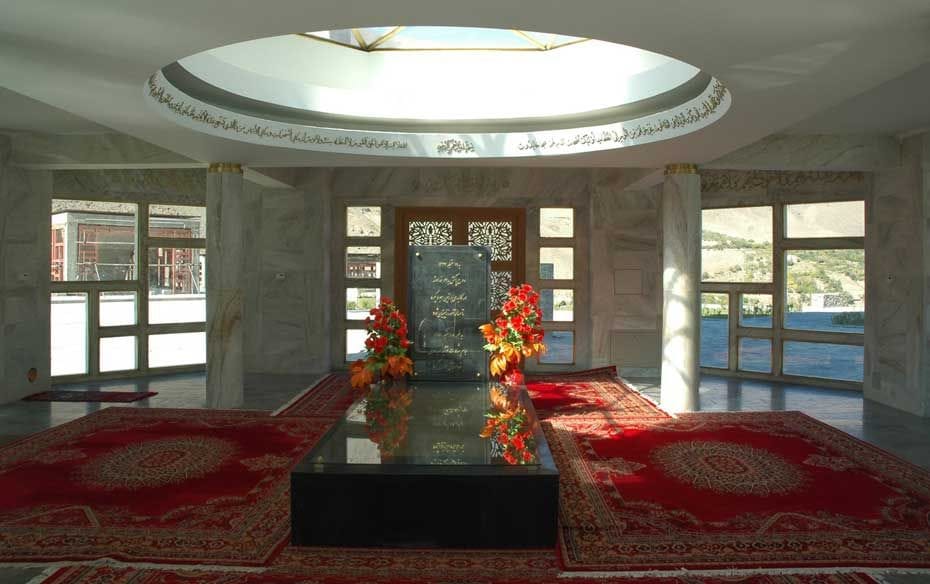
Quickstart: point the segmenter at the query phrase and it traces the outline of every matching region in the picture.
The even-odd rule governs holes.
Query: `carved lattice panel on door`
[[[407,250],[409,245],[484,245],[492,251],[492,306],[499,308],[511,284],[523,282],[525,275],[525,209],[499,208],[406,207],[396,209],[395,258],[395,297],[400,307],[407,307]]]

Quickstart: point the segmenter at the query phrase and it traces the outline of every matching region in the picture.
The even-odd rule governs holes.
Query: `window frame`
[[[728,367],[724,369],[701,366],[701,373],[748,379],[754,379],[811,385],[834,389],[863,390],[863,382],[784,374],[784,343],[794,341],[864,346],[865,333],[813,331],[785,328],[786,314],[787,276],[786,255],[793,250],[865,249],[865,241],[868,234],[868,205],[864,196],[853,196],[842,193],[824,192],[816,195],[795,193],[780,193],[757,199],[734,202],[723,199],[702,199],[702,210],[768,206],[772,207],[773,234],[772,283],[722,282],[701,282],[700,293],[720,293],[729,295]],[[862,237],[819,237],[787,238],[787,206],[794,204],[827,203],[832,202],[862,202],[866,235]],[[772,347],[771,374],[740,370],[739,365],[739,343],[742,338],[769,339]],[[743,327],[740,322],[741,311],[740,298],[742,294],[768,294],[772,296],[772,328]],[[864,261],[868,270],[868,257]],[[869,310],[867,299],[865,309]]]
[[[51,382],[55,384],[141,377],[155,373],[198,372],[206,371],[206,364],[159,367],[150,367],[148,357],[149,335],[194,332],[206,332],[206,319],[202,322],[149,324],[148,311],[149,298],[148,257],[150,248],[178,248],[206,250],[206,238],[178,238],[154,237],[149,235],[149,205],[176,205],[206,208],[206,204],[193,204],[189,201],[147,201],[140,199],[119,198],[82,193],[78,195],[53,195],[52,200],[67,200],[132,204],[136,206],[135,235],[134,280],[72,281],[56,281],[51,279],[51,268],[48,275],[50,298],[52,294],[69,292],[86,293],[88,297],[86,341],[87,345],[85,373],[51,376]],[[100,372],[100,342],[102,338],[134,336],[136,340],[136,368],[127,370]],[[100,326],[100,293],[117,291],[136,293],[135,312],[135,325]],[[52,210],[50,201],[48,211],[50,218]],[[49,253],[50,269],[52,257]]]

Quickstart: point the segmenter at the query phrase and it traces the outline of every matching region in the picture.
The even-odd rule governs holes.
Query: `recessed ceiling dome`
[[[202,132],[254,143],[333,152],[418,157],[493,157],[556,155],[623,147],[677,137],[719,120],[729,106],[730,95],[720,82],[691,65],[666,56],[615,43],[558,34],[487,28],[391,26],[310,32],[242,42],[195,54],[163,68],[149,79],[145,94],[158,110],[183,125]]]

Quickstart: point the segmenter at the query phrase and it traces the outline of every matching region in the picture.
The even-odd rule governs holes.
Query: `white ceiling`
[[[790,133],[807,134],[853,134],[886,133],[898,135],[918,130],[930,130],[930,62],[925,64],[897,78],[849,99],[833,108],[817,114],[791,128]]]
[[[0,86],[0,131],[79,134],[106,132],[106,128],[63,110],[45,104],[4,88]]]
[[[569,3],[552,0],[472,0],[452,3],[429,0],[347,0],[337,3],[310,3],[300,0],[261,3],[250,0],[132,0],[34,1],[0,0],[0,85],[106,127],[123,132],[202,161],[236,161],[256,166],[423,164],[423,160],[335,155],[251,145],[197,133],[165,120],[146,105],[142,97],[145,80],[157,69],[196,52],[241,41],[300,31],[389,24],[483,26],[549,31],[622,43],[682,59],[722,80],[732,92],[733,105],[723,120],[693,134],[660,143],[554,159],[467,160],[467,164],[657,167],[670,162],[706,162],[773,133],[777,133],[811,119],[810,128],[827,128],[867,114],[882,118],[882,111],[815,116],[911,72],[930,61],[930,4],[925,0],[878,2],[874,0],[743,0],[703,0],[699,3],[682,0],[579,0]],[[875,124],[911,124],[912,120],[896,117]],[[0,125],[12,124],[19,116],[3,114]],[[611,75],[611,63],[603,63],[603,75]],[[905,104],[892,110],[917,108]]]

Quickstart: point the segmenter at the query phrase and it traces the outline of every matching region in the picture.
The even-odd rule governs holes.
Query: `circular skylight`
[[[392,26],[308,32],[243,42],[195,54],[163,68],[149,79],[145,96],[163,114],[195,130],[254,143],[322,151],[414,157],[489,157],[557,155],[630,146],[680,136],[708,125],[724,114],[729,105],[729,94],[721,83],[688,63],[621,44],[564,35],[517,30],[429,26]]]

